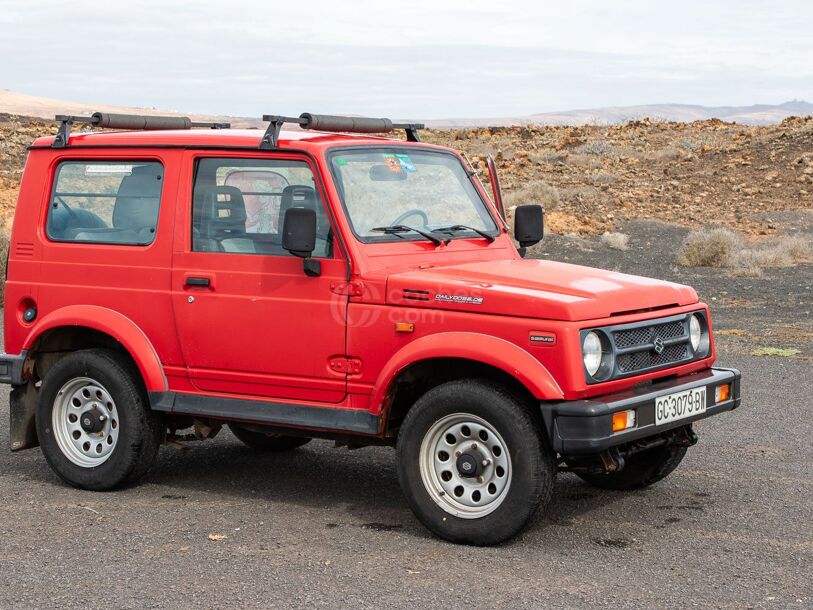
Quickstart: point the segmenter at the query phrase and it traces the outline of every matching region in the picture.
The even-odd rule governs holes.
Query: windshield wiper
[[[490,243],[494,241],[495,237],[481,230],[466,225],[459,224],[446,227],[435,228],[433,231],[444,233],[449,233],[451,234],[460,231],[471,231],[486,239]]]
[[[371,231],[380,232],[388,234],[397,234],[407,232],[414,232],[422,236],[433,243],[436,247],[448,243],[449,239],[443,240],[429,232],[405,225],[392,225],[390,226],[370,228]]]

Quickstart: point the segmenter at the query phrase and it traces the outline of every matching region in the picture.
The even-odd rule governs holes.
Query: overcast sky
[[[466,0],[348,1],[304,0],[280,2],[267,0],[173,1],[0,0],[0,88],[59,99],[231,115],[298,114],[304,111],[384,115],[400,118],[495,117],[570,109],[669,102],[720,105],[779,103],[795,98],[813,101],[813,1],[691,0],[570,0],[523,2]]]

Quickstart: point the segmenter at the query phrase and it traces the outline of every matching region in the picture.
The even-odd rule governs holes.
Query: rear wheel
[[[496,544],[512,537],[522,530],[539,506],[546,504],[550,497],[556,473],[556,466],[551,453],[542,438],[538,423],[525,404],[500,385],[478,380],[462,380],[443,384],[427,392],[407,413],[398,435],[397,450],[399,482],[415,514],[430,531],[450,541],[478,545]]]
[[[686,454],[687,447],[666,445],[645,451],[626,459],[624,468],[618,472],[594,474],[576,471],[576,474],[586,482],[593,486],[605,489],[622,490],[632,490],[642,488],[653,484],[663,479],[676,469]]]
[[[113,351],[92,349],[74,352],[60,359],[45,375],[39,396],[36,417],[37,432],[42,451],[50,466],[59,477],[73,486],[93,490],[105,490],[123,486],[138,480],[154,462],[164,430],[160,416],[150,410],[137,369],[128,359]]]
[[[234,424],[229,424],[229,428],[238,439],[247,446],[255,450],[265,452],[283,452],[293,450],[310,442],[311,438],[260,433]]]

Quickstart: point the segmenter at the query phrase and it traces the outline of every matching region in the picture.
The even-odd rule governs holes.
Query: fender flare
[[[168,390],[168,384],[159,358],[152,344],[142,330],[130,319],[117,311],[103,307],[87,305],[73,305],[56,310],[43,317],[30,331],[24,342],[23,349],[30,350],[35,343],[46,331],[61,327],[87,327],[109,335],[121,344],[136,363],[148,392],[163,392]]]
[[[406,345],[393,355],[383,368],[374,383],[370,404],[374,409],[381,406],[393,382],[401,371],[410,365],[420,361],[437,358],[457,358],[475,361],[500,369],[513,377],[530,391],[533,396],[541,400],[561,400],[564,395],[560,387],[546,368],[528,352],[515,344],[494,336],[469,332],[446,332],[422,337]]]

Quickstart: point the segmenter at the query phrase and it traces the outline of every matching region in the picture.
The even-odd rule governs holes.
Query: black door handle
[[[211,282],[210,283],[210,278],[202,277],[187,277],[185,281],[186,286],[205,287],[209,287]]]

